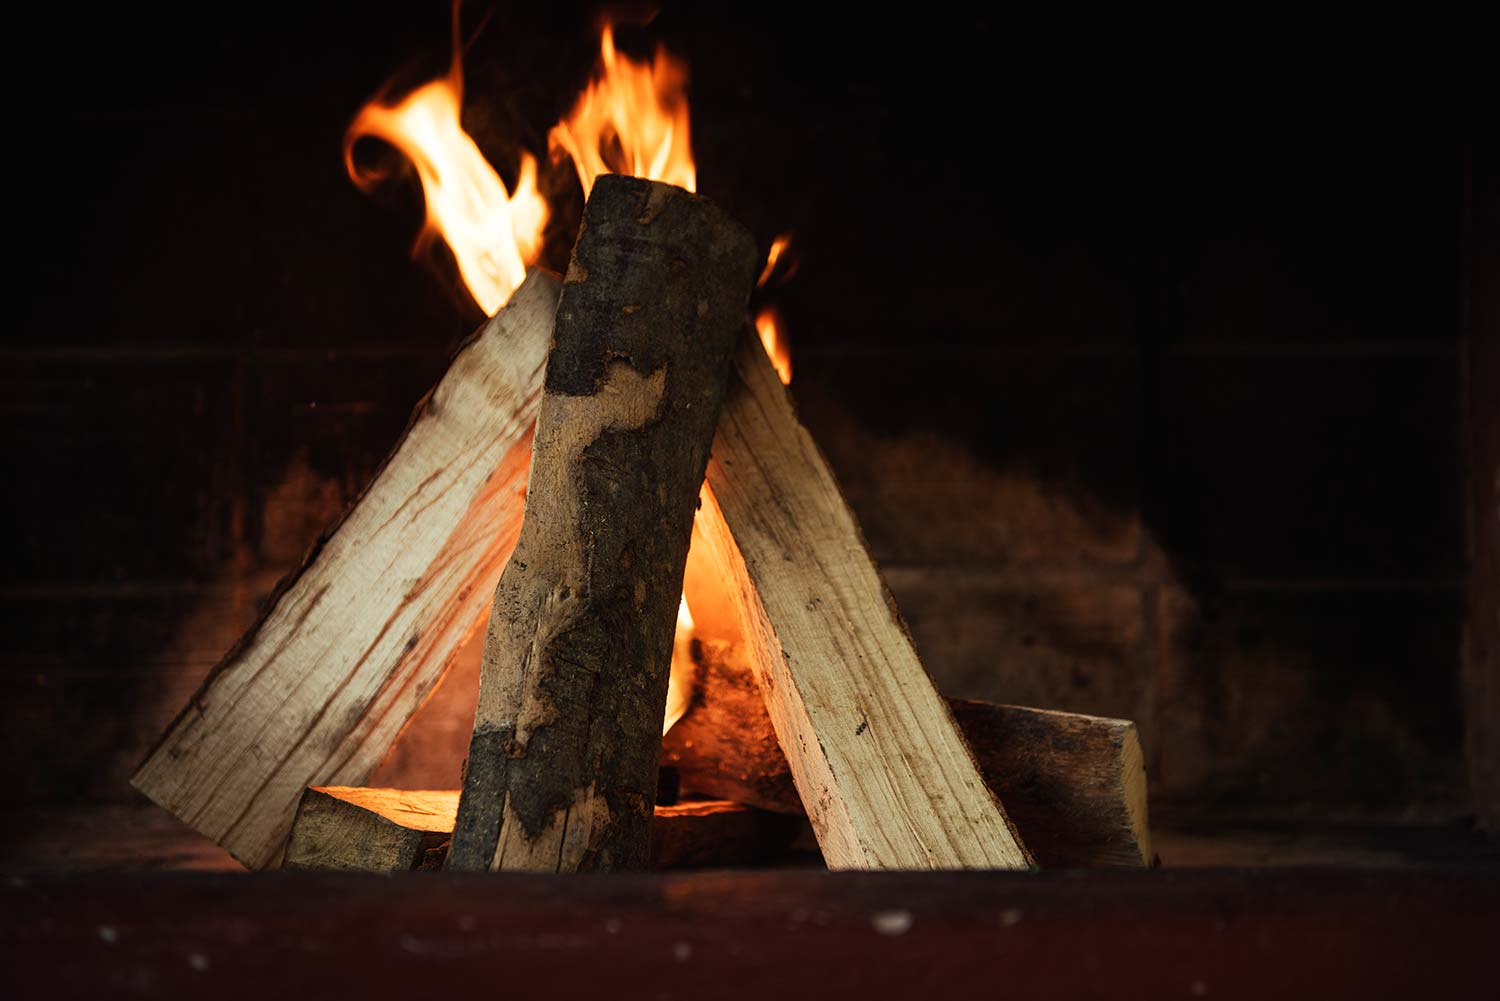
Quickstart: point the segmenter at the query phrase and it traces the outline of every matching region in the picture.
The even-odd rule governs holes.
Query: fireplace
[[[1286,901],[1253,885],[1283,865],[1327,865],[1296,905],[1333,921],[1367,908],[1371,930],[1411,905],[1443,914],[1454,953],[1495,910],[1496,747],[1495,356],[1496,160],[1462,98],[1482,62],[1454,22],[1239,22],[951,10],[914,23],[863,13],[823,27],[794,7],[707,11],[669,4],[651,19],[617,13],[619,51],[645,61],[658,43],[688,64],[697,188],[750,230],[761,252],[793,234],[751,310],[775,324],[799,417],[828,460],[937,689],[947,697],[1133,721],[1149,783],[1153,873],[1093,875],[1102,891],[1181,918],[1185,943],[1224,912],[1169,900],[1244,901],[1275,939]],[[396,5],[250,24],[182,46],[168,14],[90,15],[26,69],[52,86],[26,120],[47,155],[23,198],[27,311],[8,342],[7,781],[20,815],[3,854],[20,892],[120,908],[149,869],[240,869],[231,856],[134,793],[128,780],[205,678],[377,472],[411,413],[485,315],[443,243],[409,252],[425,213],[419,187],[395,177],[358,191],[341,160],[344,129],[382,86],[397,94],[450,71],[447,13]],[[566,270],[584,197],[570,161],[549,158],[548,131],[570,108],[600,59],[597,10],[464,8],[463,126],[512,188],[529,151],[548,213],[534,261]],[[743,901],[727,925],[756,933],[771,912],[743,902],[762,888],[812,922],[824,903],[833,928],[949,922],[954,935],[990,935],[1014,907],[1066,929],[1108,929],[1050,875],[1008,905],[1009,885],[948,876],[891,890],[817,883],[817,841],[785,826],[761,885],[696,871],[576,892],[605,919],[614,891]],[[471,735],[484,635],[471,634],[368,784],[401,789],[457,790]],[[205,893],[370,893],[324,876],[284,877],[271,888],[163,890],[187,909]],[[42,910],[94,943],[113,922],[83,904]],[[662,962],[689,962],[709,948],[673,925]],[[1451,873],[1423,889],[1395,871],[1417,865]],[[441,915],[441,889],[397,891]],[[1390,881],[1352,886],[1348,868],[1374,866]],[[210,939],[190,952],[228,969]],[[967,891],[987,901],[974,912],[950,903]],[[1263,867],[1234,877],[1199,866]],[[246,916],[283,905],[245,901]]]

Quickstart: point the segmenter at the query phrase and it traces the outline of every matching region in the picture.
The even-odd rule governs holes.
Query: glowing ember
[[[456,54],[449,75],[422,86],[392,106],[371,102],[357,116],[345,136],[345,163],[354,183],[367,190],[379,177],[361,171],[352,157],[355,143],[366,136],[377,137],[397,147],[410,160],[422,183],[427,219],[416,246],[418,251],[440,235],[453,251],[464,283],[484,313],[491,316],[507,301],[539,253],[549,210],[536,185],[536,161],[523,152],[516,189],[512,195],[460,124],[463,70]]]
[[[598,73],[567,116],[549,133],[549,145],[555,154],[562,150],[572,159],[587,197],[597,176],[604,173],[622,173],[673,184],[696,192],[696,170],[690,147],[689,110],[686,96],[687,66],[659,46],[650,63],[639,63],[616,51],[612,28],[606,24],[601,37],[601,55]]]

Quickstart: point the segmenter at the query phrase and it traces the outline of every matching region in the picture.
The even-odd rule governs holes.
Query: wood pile
[[[183,710],[134,777],[136,787],[252,868],[617,870],[760,862],[795,854],[805,822],[829,868],[914,869],[1151,864],[1144,772],[1132,723],[943,699],[934,687],[833,476],[745,317],[757,259],[750,235],[707,200],[663,183],[606,174],[593,187],[565,279],[536,271],[460,351],[376,477]],[[461,792],[360,789],[467,636],[487,627],[477,715]],[[692,641],[687,714],[661,736],[680,600],[707,625]],[[670,776],[685,796],[658,802]]]

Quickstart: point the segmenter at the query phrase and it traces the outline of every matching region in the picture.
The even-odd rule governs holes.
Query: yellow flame
[[[621,173],[674,184],[696,192],[696,170],[691,151],[686,64],[659,47],[649,63],[639,63],[615,50],[612,27],[607,24],[602,31],[600,63],[596,76],[567,115],[548,135],[552,153],[564,152],[573,160],[586,197],[599,174]]]
[[[775,273],[779,263],[789,247],[791,240],[792,233],[787,233],[776,236],[768,252],[767,259],[761,274],[757,281],[757,287],[764,287]],[[782,278],[790,277],[790,271]],[[794,268],[795,264],[790,267]]]
[[[353,158],[354,143],[370,135],[395,145],[411,162],[421,180],[426,206],[426,221],[416,249],[440,235],[451,247],[464,283],[482,310],[490,316],[504,305],[540,252],[548,208],[536,185],[536,159],[523,152],[515,193],[511,194],[460,123],[463,72],[456,56],[450,74],[420,87],[392,106],[371,102],[357,116],[345,136],[345,164],[353,181],[367,191],[377,178],[361,172]]]
[[[756,315],[755,325],[767,354],[770,358],[783,384],[789,384],[792,377],[792,367],[785,326],[779,312],[773,307],[763,307]]]
[[[691,701],[695,682],[695,668],[692,658],[691,647],[694,636],[694,622],[685,598],[680,601],[670,669],[666,707],[662,731],[664,736],[685,713]]]

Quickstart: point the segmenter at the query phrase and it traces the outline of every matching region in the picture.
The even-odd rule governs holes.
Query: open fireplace
[[[260,15],[211,28],[200,11],[74,13],[21,61],[31,159],[19,193],[25,314],[6,342],[7,648],[5,965],[22,994],[424,995],[491,980],[499,991],[646,996],[1014,990],[1029,996],[1382,996],[1488,990],[1488,945],[1500,926],[1500,160],[1485,117],[1482,24],[1378,15],[1082,15],[969,7],[916,11],[411,3]]]

